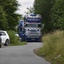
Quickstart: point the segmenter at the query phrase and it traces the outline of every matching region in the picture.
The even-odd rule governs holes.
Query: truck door
[[[19,30],[19,35],[22,41],[23,39],[24,41],[25,30],[24,32],[24,27],[20,27]]]

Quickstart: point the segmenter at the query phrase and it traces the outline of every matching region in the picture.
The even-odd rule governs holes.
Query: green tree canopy
[[[55,3],[51,10],[51,20],[53,24],[55,30],[56,29],[63,29],[64,31],[64,0],[55,0]]]
[[[6,15],[6,19],[8,26],[7,25],[8,29],[10,29],[14,30],[16,25],[17,25],[18,21],[20,15],[15,13],[18,7],[19,6],[17,1],[15,0],[0,0],[0,6],[2,6],[3,12],[4,10]],[[5,22],[5,21],[4,20],[4,22]],[[5,28],[5,30],[6,30],[6,29]]]
[[[52,26],[50,22],[51,21],[50,14],[51,9],[54,4],[55,1],[53,0],[35,0],[34,5],[34,7],[35,13],[43,15],[42,16],[42,23],[46,24],[45,25],[44,30],[46,31],[50,31],[52,28]]]
[[[41,14],[42,16],[42,23],[46,24],[45,25],[44,30],[49,32],[49,31],[57,29],[63,29],[64,31],[64,0],[35,0],[34,5],[35,13]]]
[[[5,10],[4,12],[2,6],[0,6],[0,30],[4,29],[8,29],[8,25],[6,17],[6,15]]]

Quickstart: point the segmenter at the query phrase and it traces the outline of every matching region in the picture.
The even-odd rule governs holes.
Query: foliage
[[[6,15],[5,10],[4,12],[2,6],[0,6],[0,30],[4,29],[8,29],[8,25],[6,17]]]
[[[53,64],[64,64],[64,31],[58,31],[60,30],[56,31],[52,33],[48,34],[43,37],[44,46],[42,47],[37,51],[38,55],[43,56]]]
[[[23,45],[27,43],[24,42],[20,42],[20,38],[14,34],[16,34],[14,31],[10,30],[8,31],[7,31],[9,35],[10,39],[10,45]]]
[[[42,18],[42,23],[46,24],[45,25],[44,30],[46,31],[44,32],[49,31],[53,28],[52,27],[50,15],[50,13],[52,6],[53,6],[55,1],[53,0],[35,0],[34,5],[34,9],[35,13],[40,14],[41,14]]]
[[[34,13],[34,9],[35,8],[31,7],[26,9],[29,11],[25,12],[27,14]]]
[[[15,0],[0,0],[0,6],[2,7],[2,11],[3,15],[5,11],[6,16],[5,14],[5,18],[4,15],[2,19],[1,17],[2,21],[4,17],[5,19],[6,17],[6,22],[8,25],[7,24],[8,29],[10,29],[14,30],[16,25],[17,25],[18,21],[20,15],[19,15],[15,13],[18,7],[18,2]],[[5,23],[4,27],[6,25]],[[6,30],[5,27],[4,29]],[[5,21],[4,20],[4,22],[5,22]],[[1,26],[1,28],[2,28],[2,27]]]
[[[55,3],[51,10],[51,20],[53,24],[55,30],[56,29],[58,28],[59,29],[64,29],[64,0],[55,0]]]
[[[45,25],[44,30],[46,32],[50,32],[52,30],[60,29],[64,30],[64,0],[35,0],[34,5],[34,9],[35,13],[41,14],[42,16],[42,23],[46,24]]]

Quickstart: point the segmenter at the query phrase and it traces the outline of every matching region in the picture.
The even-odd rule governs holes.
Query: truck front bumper
[[[37,38],[32,38],[25,36],[25,41],[34,41],[41,42],[42,41],[42,37],[41,36]]]

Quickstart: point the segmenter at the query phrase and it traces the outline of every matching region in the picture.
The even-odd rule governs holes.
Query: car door
[[[5,45],[6,37],[6,33],[4,32],[0,33],[2,34],[1,37],[3,45],[4,43]]]

